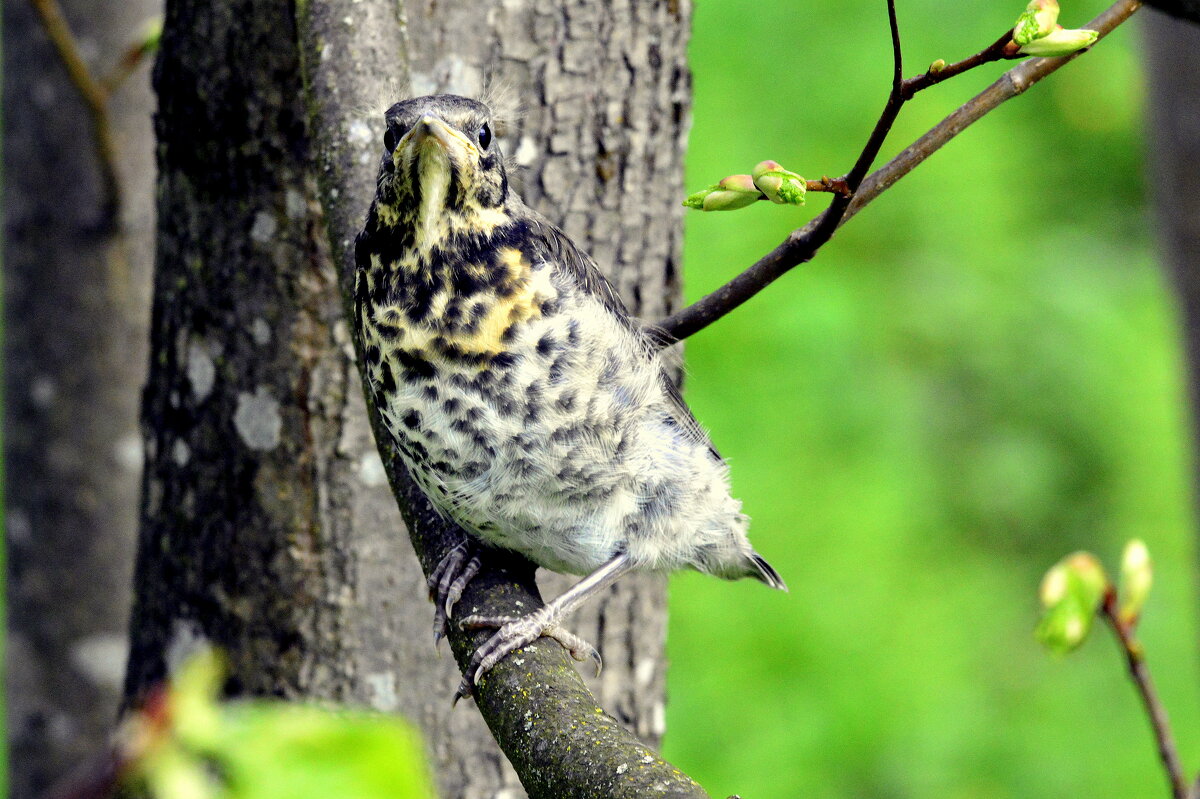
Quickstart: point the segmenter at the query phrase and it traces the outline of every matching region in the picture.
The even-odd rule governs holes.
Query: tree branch
[[[835,198],[826,211],[803,227],[794,231],[768,254],[720,288],[656,324],[647,326],[647,334],[658,346],[666,346],[690,336],[728,314],[796,266],[811,260],[837,229],[883,192],[971,124],[1007,100],[1020,94],[1079,55],[1061,58],[1034,58],[1020,64],[949,116],[885,165],[858,184],[850,182],[874,144],[876,153],[886,133],[903,103],[904,91],[916,92],[940,82],[925,76],[901,82],[899,103],[892,103],[898,93],[895,78],[888,103],[868,142],[846,181],[855,190],[852,199]],[[1119,0],[1085,27],[1100,32],[1101,39],[1126,20],[1141,6],[1140,0]],[[971,67],[986,63],[1006,39],[1008,34],[980,53],[959,63],[971,62]],[[893,25],[894,49],[896,36]]]
[[[1174,799],[1189,799],[1188,786],[1173,737],[1167,713],[1153,685],[1142,646],[1134,637],[1133,625],[1122,621],[1119,614],[1116,592],[1110,589],[1106,594],[1099,611],[1101,616],[1113,631],[1125,657],[1129,672],[1145,708],[1154,734],[1160,758],[1168,777]]]
[[[496,664],[477,687],[476,703],[486,723],[517,772],[530,797],[642,797],[648,795],[697,799],[708,796],[695,782],[647,748],[598,706],[563,649],[557,643],[539,642]],[[364,119],[355,109],[359,101],[386,93],[386,79],[396,76],[398,58],[407,67],[406,45],[396,19],[379,19],[349,27],[341,23],[354,0],[305,0],[299,4],[298,28],[311,132],[329,236],[348,312],[352,302],[354,278],[353,241],[365,217],[380,153],[379,137],[354,135],[365,123],[378,128],[379,118]],[[417,554],[426,575],[465,534],[437,513],[405,470],[366,391],[375,438]],[[521,615],[541,605],[531,563],[516,557],[510,560],[489,557],[460,600],[460,609],[487,615]],[[448,637],[461,670],[473,651],[489,636],[489,631],[465,632],[451,624]],[[320,58],[323,48],[351,55],[350,60]],[[361,340],[354,330],[354,347],[360,363],[363,357]],[[446,686],[447,703],[455,686]]]
[[[104,231],[114,230],[118,222],[121,204],[120,187],[116,172],[117,150],[108,114],[109,92],[92,74],[81,56],[78,46],[57,0],[30,0],[41,20],[46,33],[58,53],[72,83],[86,106],[92,122],[95,147],[99,161],[103,200],[97,227]]]

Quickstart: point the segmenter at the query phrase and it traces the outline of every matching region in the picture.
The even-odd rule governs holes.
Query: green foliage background
[[[689,574],[672,579],[667,755],[719,797],[892,797],[1159,796],[1166,788],[1144,717],[1106,630],[1066,660],[1044,654],[1032,638],[1038,579],[1062,554],[1091,548],[1114,568],[1123,541],[1143,536],[1157,562],[1157,582],[1141,632],[1190,769],[1200,768],[1195,521],[1191,507],[1189,432],[1177,311],[1156,256],[1144,172],[1144,91],[1135,20],[1068,67],[975,125],[854,220],[818,257],[688,344],[689,400],[732,465],[735,487],[753,521],[752,539],[791,585],[790,595]],[[840,174],[851,164],[883,104],[890,74],[886,13],[882,0],[819,3],[698,1],[692,50],[696,94],[687,186],[694,190],[770,157],[809,177]],[[800,211],[761,204],[735,212],[687,215],[688,298],[695,299],[745,267],[826,204],[815,196]],[[899,0],[909,76],[940,56],[953,61],[993,41],[1024,5]],[[992,65],[920,95],[904,112],[884,151],[890,156],[998,76],[1006,65]],[[1080,27],[1107,5],[1093,0],[1065,0],[1062,23]]]

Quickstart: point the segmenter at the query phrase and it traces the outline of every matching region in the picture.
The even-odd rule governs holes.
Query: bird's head
[[[502,208],[509,192],[504,164],[493,130],[492,112],[484,103],[454,95],[433,95],[401,101],[386,112],[385,154],[379,179],[377,202],[382,216],[396,215],[393,224],[407,222],[421,228],[443,222],[470,224],[478,218],[486,218]]]

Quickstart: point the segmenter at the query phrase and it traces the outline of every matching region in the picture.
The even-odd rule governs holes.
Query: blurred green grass
[[[1176,307],[1156,258],[1143,175],[1143,90],[1134,24],[966,131],[847,226],[820,255],[687,345],[688,399],[732,465],[735,488],[753,519],[752,539],[790,583],[790,595],[688,574],[672,579],[667,755],[719,797],[890,797],[1161,796],[1166,789],[1145,718],[1106,630],[1062,661],[1043,653],[1032,638],[1039,576],[1061,555],[1087,547],[1113,565],[1126,538],[1143,536],[1157,562],[1157,583],[1141,633],[1189,768],[1200,768],[1195,526],[1191,505],[1189,432]],[[773,158],[810,177],[839,174],[851,164],[884,102],[891,66],[883,2],[745,4],[699,0],[691,51],[695,82],[695,118],[688,159],[689,190]],[[826,204],[815,197],[800,212],[762,204],[727,215],[688,213],[686,246],[687,294],[693,300],[745,267]],[[909,76],[940,56],[953,61],[992,41],[1023,6],[899,0]],[[1006,65],[992,65],[924,93],[906,108],[884,151],[887,158],[998,76]],[[1083,0],[1064,3],[1062,23],[1079,27],[1107,4]]]

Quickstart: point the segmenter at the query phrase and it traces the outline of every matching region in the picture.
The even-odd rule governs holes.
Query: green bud
[[[1040,597],[1046,611],[1038,625],[1035,634],[1039,641],[1055,652],[1066,653],[1078,647],[1087,637],[1098,609],[1103,601],[1110,584],[1098,560],[1091,553],[1077,552],[1065,558],[1047,572],[1041,584]]]
[[[745,174],[728,176],[718,183],[691,195],[683,201],[684,206],[705,211],[734,210],[748,206],[759,200],[761,195],[751,176]]]
[[[930,64],[927,70],[927,74],[937,74],[944,70],[947,64],[945,60],[939,58]]]
[[[691,194],[683,201],[682,206],[690,208],[703,210],[704,199],[711,193],[719,189],[718,185],[714,184],[704,189]]]
[[[1054,31],[1059,13],[1059,6],[1056,0],[1031,0],[1026,9],[1017,20],[1014,27],[1013,40],[1019,45],[1025,45]]]
[[[1139,539],[1133,539],[1126,544],[1123,552],[1118,592],[1120,602],[1118,614],[1120,619],[1124,624],[1131,625],[1135,624],[1140,615],[1150,591],[1153,579],[1151,558],[1144,542]]]
[[[1066,56],[1091,46],[1098,38],[1098,32],[1085,29],[1068,29],[1058,28],[1048,34],[1020,47],[1018,52],[1023,55],[1042,57],[1057,57]]]
[[[780,204],[804,205],[807,181],[798,174],[785,169],[777,162],[769,159],[756,165],[752,172],[753,183],[770,201]]]

